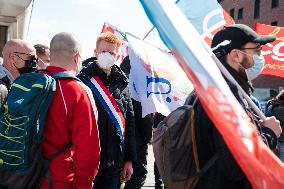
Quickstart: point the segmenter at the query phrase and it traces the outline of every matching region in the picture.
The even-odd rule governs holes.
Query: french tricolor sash
[[[99,78],[98,76],[93,76],[90,80],[86,80],[87,85],[89,86],[92,91],[97,97],[107,112],[109,116],[113,122],[116,128],[118,134],[121,140],[122,146],[124,147],[125,124],[125,120],[123,115],[115,100],[112,95],[106,87]]]

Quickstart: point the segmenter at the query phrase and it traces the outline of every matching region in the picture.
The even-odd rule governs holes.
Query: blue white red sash
[[[123,147],[124,145],[125,125],[125,120],[123,115],[115,100],[112,95],[106,87],[99,78],[98,76],[95,76],[89,80],[86,80],[86,83],[97,97],[107,112],[113,122],[120,137],[122,144]]]

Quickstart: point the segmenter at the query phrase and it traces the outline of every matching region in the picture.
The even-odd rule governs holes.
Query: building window
[[[234,20],[234,8],[230,10],[230,15]]]
[[[242,19],[243,17],[243,8],[242,8],[238,10],[238,19]]]
[[[7,40],[7,36],[8,28],[9,27],[0,25],[0,56],[2,56],[2,51],[5,44]]]
[[[278,25],[278,21],[273,21],[275,22],[271,22],[271,26],[277,26]]]
[[[279,0],[272,0],[272,4],[271,7],[274,8],[278,7],[279,5]]]
[[[255,0],[254,14],[254,18],[257,19],[255,18],[259,18],[260,12],[260,0]]]

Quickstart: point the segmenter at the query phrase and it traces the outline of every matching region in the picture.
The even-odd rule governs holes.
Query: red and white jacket
[[[99,136],[97,122],[97,110],[91,91],[82,83],[72,79],[61,79],[56,81],[56,90],[51,104],[48,113],[43,135],[44,136],[42,149],[43,157],[48,159],[65,146],[72,142],[72,147],[64,152],[51,162],[50,169],[54,189],[91,189],[93,180],[97,173],[99,167],[100,151]],[[46,67],[50,72],[55,73],[66,71],[62,68],[52,66]],[[48,184],[46,179],[43,179],[42,186],[43,189],[49,189]]]

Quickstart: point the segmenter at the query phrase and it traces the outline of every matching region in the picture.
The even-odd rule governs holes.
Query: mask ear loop
[[[18,68],[15,64],[14,62],[13,64],[15,68],[16,68],[19,73],[20,73],[19,69],[21,68]],[[21,58],[18,54],[14,53],[17,57],[24,61],[25,61],[25,60]]]
[[[79,64],[78,66],[79,60],[79,56],[81,58],[80,54],[79,53],[78,51],[75,56],[74,54],[74,58],[73,56],[74,59],[76,55],[77,57],[77,61],[74,60],[74,62],[76,65],[76,69],[75,72],[76,70],[76,75],[80,73],[79,72],[82,70],[80,69],[79,68]],[[83,62],[82,63],[83,65]]]
[[[237,51],[243,54],[247,55],[248,54],[244,52],[239,49],[236,49]],[[241,62],[239,64],[244,71],[248,68],[246,68],[244,67]],[[247,78],[247,75],[246,76]]]

